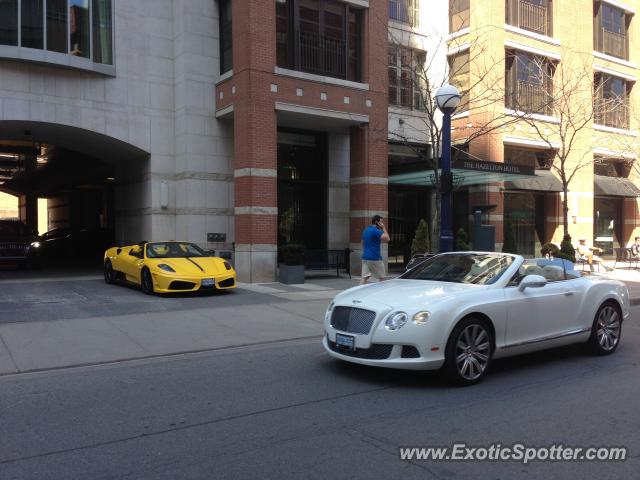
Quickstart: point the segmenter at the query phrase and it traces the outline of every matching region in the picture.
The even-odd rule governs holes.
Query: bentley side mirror
[[[522,292],[527,288],[541,288],[545,286],[547,282],[543,276],[537,275],[526,275],[521,281],[518,287],[518,291]]]

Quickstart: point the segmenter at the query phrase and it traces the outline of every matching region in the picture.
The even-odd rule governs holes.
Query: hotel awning
[[[489,162],[473,160],[462,160],[454,163],[452,168],[453,180],[456,187],[506,182],[505,188],[512,189],[546,191],[562,191],[561,183],[549,172],[526,167],[495,162]],[[397,168],[395,174],[390,175],[388,183],[399,185],[432,186],[435,181],[435,174],[433,170],[418,169],[416,163],[403,166],[406,171]]]
[[[510,190],[544,191],[547,192],[562,192],[563,190],[561,181],[549,170],[536,170],[533,176],[528,177],[522,176],[519,178],[509,180],[505,182],[505,189]]]
[[[632,182],[628,178],[603,176],[599,175],[594,175],[594,195],[599,196],[634,197],[640,197],[640,189]]]

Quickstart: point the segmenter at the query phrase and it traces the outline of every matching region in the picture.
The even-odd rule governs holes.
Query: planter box
[[[285,284],[304,284],[304,265],[297,265],[293,266],[281,264],[280,263],[279,268],[278,282]]]

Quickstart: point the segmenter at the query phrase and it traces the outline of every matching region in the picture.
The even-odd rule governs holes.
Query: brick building
[[[353,249],[353,267],[359,268],[360,232],[373,214],[389,215],[388,148],[398,150],[397,133],[415,125],[412,142],[423,145],[419,124],[422,115],[412,71],[423,60],[429,37],[420,30],[433,20],[435,10],[420,9],[419,1],[315,0],[220,0],[119,2],[111,0],[12,0],[0,3],[0,190],[15,196],[20,217],[34,228],[43,220],[47,227],[100,228],[118,244],[147,240],[178,239],[192,241],[210,249],[232,251],[240,281],[274,281],[279,243],[303,243],[309,249]],[[403,218],[407,195],[415,206],[429,203],[428,188],[391,196],[396,214],[389,221],[397,232],[391,246],[404,253],[413,234],[419,211]],[[438,9],[444,21],[447,9]]]
[[[627,245],[640,231],[639,196],[637,169],[640,97],[636,83],[640,58],[640,28],[636,0],[507,0],[452,0],[450,4],[449,66],[466,64],[467,68],[452,69],[451,81],[459,86],[469,100],[454,116],[454,142],[463,145],[473,130],[491,119],[501,118],[505,125],[470,142],[467,151],[472,158],[502,163],[523,165],[535,171],[535,179],[506,181],[469,185],[457,192],[454,202],[468,206],[467,216],[474,205],[495,204],[496,208],[483,219],[496,226],[498,249],[506,242],[509,249],[528,255],[538,254],[542,243],[562,240],[562,184],[551,163],[558,164],[563,148],[569,150],[566,160],[566,174],[575,173],[568,187],[568,209],[569,231],[574,241],[583,236],[612,255],[615,248]],[[495,102],[478,101],[490,87],[501,92]],[[577,129],[566,127],[568,120],[584,122],[584,127]],[[589,115],[575,113],[582,109]]]

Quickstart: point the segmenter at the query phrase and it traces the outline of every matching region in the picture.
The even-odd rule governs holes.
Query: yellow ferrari
[[[141,243],[137,245],[110,248],[104,254],[104,278],[107,285],[119,280],[139,285],[145,294],[230,289],[236,287],[236,272],[228,262],[221,258],[213,256],[193,243],[169,241],[163,242]]]

